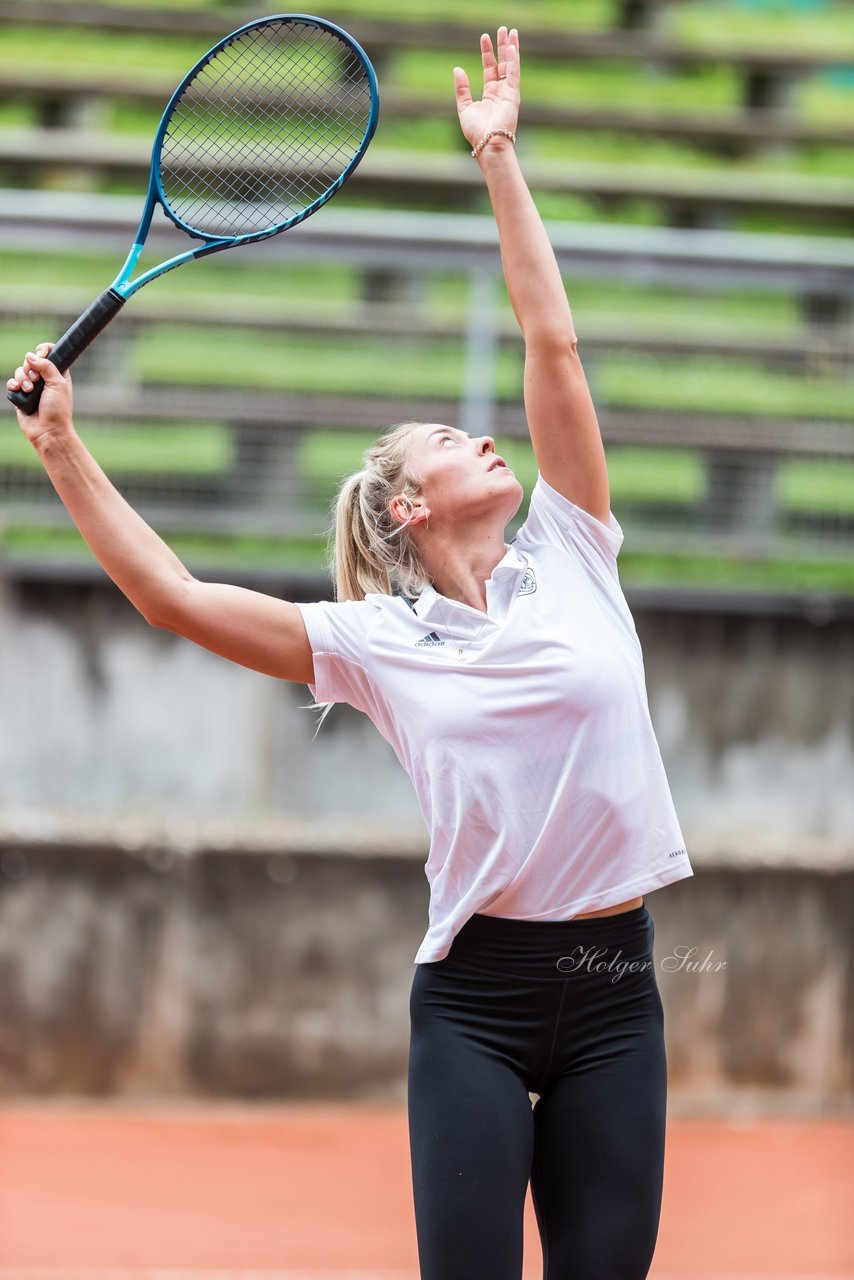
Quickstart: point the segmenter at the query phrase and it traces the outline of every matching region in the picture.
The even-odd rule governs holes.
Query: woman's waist
[[[640,895],[618,904],[596,911],[580,913],[572,918],[577,919],[597,918],[617,914],[621,914],[633,909],[640,908],[643,904],[643,897]]]
[[[450,960],[462,960],[486,970],[538,977],[566,977],[581,958],[599,964],[652,956],[655,926],[644,903],[637,906],[607,915],[553,920],[526,919],[475,913],[466,920],[453,939],[449,953]]]

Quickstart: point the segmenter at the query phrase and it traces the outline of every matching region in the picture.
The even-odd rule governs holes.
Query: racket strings
[[[235,144],[240,151],[243,131],[236,130],[231,102],[222,103],[222,94],[218,95],[220,103],[214,108],[215,97],[209,94],[198,109],[189,110],[190,103],[184,104],[182,152],[176,155],[176,147],[170,156],[176,169],[175,186],[169,193],[173,205],[184,220],[192,224],[201,223],[205,229],[212,230],[210,214],[224,222],[221,230],[233,232],[235,215],[242,217],[241,209],[228,208],[228,199],[257,199],[262,189],[261,183],[248,181],[246,172],[232,174],[228,166],[235,163],[228,153],[230,144]],[[254,111],[256,130],[253,153],[249,158],[257,163],[264,162],[268,167],[275,161],[275,154],[264,145],[259,126],[263,123],[263,114]],[[217,152],[213,153],[208,143],[212,133],[216,136]],[[192,148],[202,150],[199,157],[192,155]],[[217,172],[217,180],[212,191],[213,174]]]
[[[183,224],[212,236],[246,236],[289,221],[319,199],[349,166],[365,137],[371,115],[372,93],[366,70],[352,47],[334,33],[310,23],[272,21],[243,34],[222,49],[191,79],[173,108],[160,153],[160,173],[164,199]]]

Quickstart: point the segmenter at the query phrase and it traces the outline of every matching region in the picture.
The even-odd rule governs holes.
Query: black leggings
[[[411,990],[408,1112],[417,1239],[422,1280],[521,1280],[523,1252],[523,1209],[529,1179],[543,1251],[545,1280],[641,1280],[648,1275],[658,1233],[663,1177],[667,1078],[662,1009],[653,960],[654,925],[645,905],[612,916],[551,922],[473,915],[458,933],[446,958],[417,966]],[[540,1095],[532,1109],[529,1092]]]

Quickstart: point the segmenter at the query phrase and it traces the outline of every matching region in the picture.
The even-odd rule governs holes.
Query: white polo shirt
[[[640,642],[618,578],[617,557],[625,535],[611,512],[607,526],[537,477],[526,520],[486,584],[487,614],[426,588],[412,607],[404,597],[371,592],[363,601],[300,603],[314,657],[315,681],[309,688],[318,702],[347,702],[370,717],[411,777],[431,840],[425,871],[430,886],[429,927],[415,957],[416,964],[446,957],[454,937],[472,913],[547,921],[605,908],[693,875],[650,717]]]

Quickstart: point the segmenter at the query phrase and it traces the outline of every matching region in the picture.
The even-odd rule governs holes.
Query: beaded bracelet
[[[494,136],[499,135],[506,136],[512,143],[516,143],[516,135],[512,131],[505,129],[497,129],[489,132],[485,135],[471,152],[472,157],[477,157],[488,142]]]

